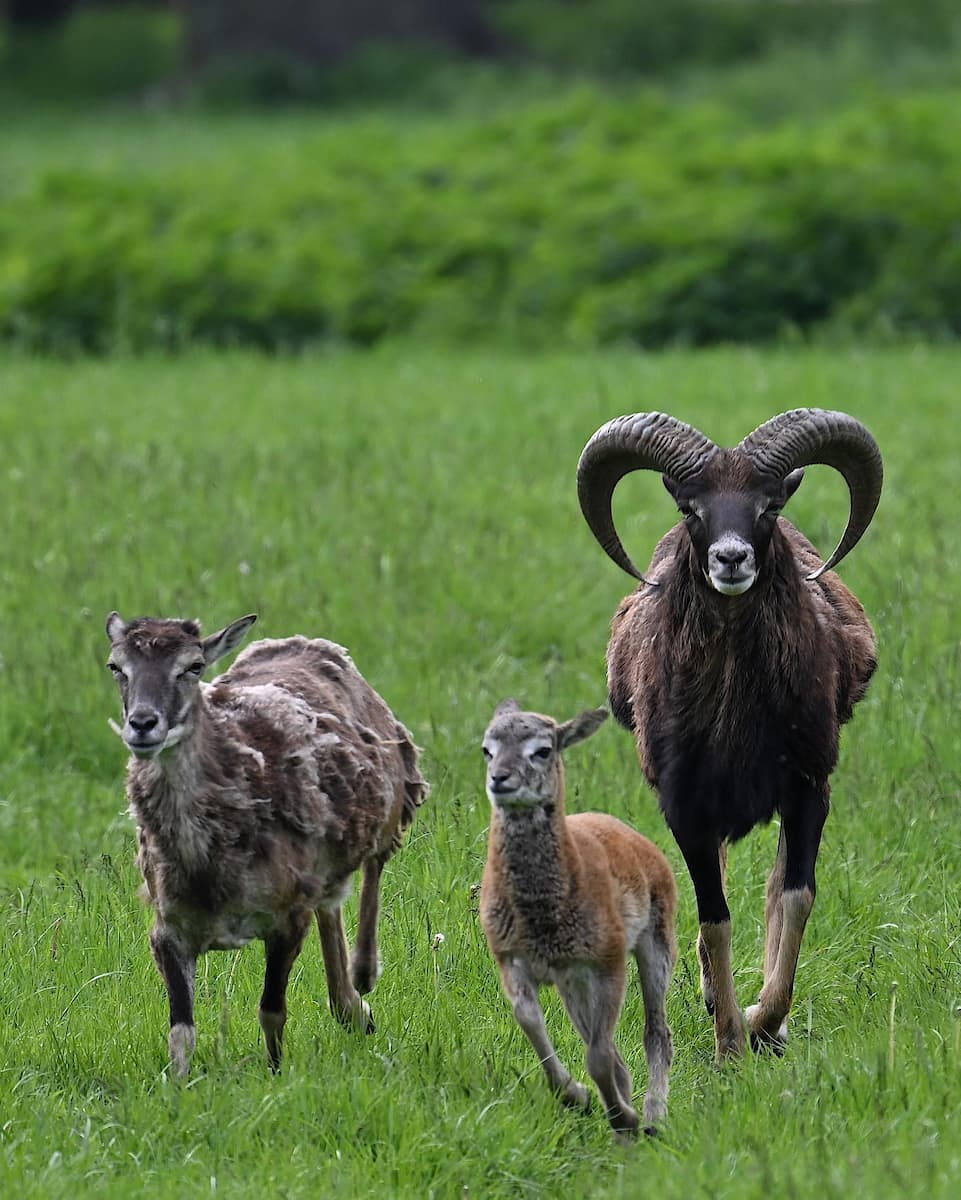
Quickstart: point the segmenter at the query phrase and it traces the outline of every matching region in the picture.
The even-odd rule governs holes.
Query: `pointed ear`
[[[563,751],[568,747],[593,735],[600,727],[608,717],[609,713],[606,708],[597,708],[584,711],[557,728],[557,743],[559,751]]]
[[[492,720],[507,714],[520,711],[520,707],[515,699],[509,698],[500,702],[495,709]]]
[[[106,633],[111,644],[121,640],[126,630],[126,623],[117,611],[113,611],[108,616],[106,620]]]
[[[798,468],[787,475],[783,482],[785,490],[785,503],[792,496],[799,486],[803,479],[804,475],[804,468]]]
[[[203,640],[201,649],[208,667],[230,653],[239,646],[249,629],[257,619],[257,614],[251,614],[241,618]]]

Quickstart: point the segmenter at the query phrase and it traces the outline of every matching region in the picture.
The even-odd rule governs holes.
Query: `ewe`
[[[643,584],[619,606],[607,652],[610,702],[618,722],[634,732],[642,765],[689,868],[697,898],[703,995],[714,1018],[717,1056],[743,1052],[746,1031],[735,997],[730,957],[730,915],[724,892],[726,845],[779,812],[781,821],[777,858],[767,888],[763,987],[758,1002],[744,1013],[753,1045],[783,1050],[802,935],[815,898],[815,863],[829,804],[829,777],[837,760],[840,725],[849,720],[875,669],[876,638],[859,602],[831,569],[865,533],[877,506],[882,484],[881,455],[865,426],[843,413],[800,408],[768,420],[733,449],[721,449],[697,430],[663,413],[644,413],[618,418],[598,429],[583,451],[578,468],[578,493],[586,520],[605,552]],[[636,469],[659,470],[684,519],[659,542],[646,576],[641,575],[621,545],[611,515],[611,495],[621,476]],[[850,517],[839,546],[823,566],[809,541],[778,514],[801,482],[803,465],[827,463],[842,473],[850,490]]]
[[[613,1041],[624,998],[627,954],[636,956],[645,1007],[644,1046],[651,1078],[642,1110],[647,1133],[666,1117],[672,1042],[665,1009],[665,997],[676,957],[674,926],[677,887],[666,859],[652,843],[615,818],[595,812],[566,816],[562,751],[593,734],[608,715],[605,709],[589,710],[559,726],[551,717],[523,711],[510,699],[499,705],[484,736],[483,749],[487,762],[487,790],[492,806],[488,856],[482,883],[480,916],[514,1015],[536,1051],[554,1091],[565,1104],[589,1109],[588,1088],[574,1081],[549,1040],[537,993],[540,985],[554,983],[587,1050],[587,1069],[599,1088],[612,1129],[620,1136],[635,1136],[640,1122],[632,1103],[632,1078]]]
[[[106,621],[111,650],[108,666],[118,682],[123,706],[124,728],[115,727],[131,753],[126,790],[138,833],[138,862],[156,918],[149,942],[170,998],[170,1057],[177,1074],[186,1075],[195,1042],[193,1000],[196,959],[208,949],[237,949],[257,937],[266,943],[265,979],[259,1014],[271,1067],[279,1067],[288,978],[314,914],[320,932],[331,1011],[344,1024],[372,1030],[370,1009],[360,995],[371,990],[378,975],[377,926],[380,875],[427,793],[411,736],[355,668],[347,651],[331,642],[300,637],[255,642],[211,685],[200,683],[204,670],[236,648],[257,617],[250,615],[203,639],[194,621],[142,618],[127,623],[114,611]],[[355,870],[364,866],[356,947],[350,960],[340,911]]]

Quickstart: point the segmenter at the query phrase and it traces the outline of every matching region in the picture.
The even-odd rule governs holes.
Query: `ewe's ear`
[[[257,614],[251,614],[241,618],[203,640],[202,645],[202,650],[206,664],[209,666],[230,653],[239,646],[249,629],[257,619]]]
[[[586,710],[558,727],[557,732],[558,751],[563,751],[568,747],[591,736],[597,731],[607,718],[609,714],[608,710],[604,708]]]
[[[117,611],[113,611],[108,616],[106,620],[106,633],[112,645],[121,639],[126,629],[126,623]]]
[[[792,496],[799,486],[803,479],[804,475],[804,468],[799,468],[791,472],[784,478],[783,485],[785,490],[784,495],[784,503]]]
[[[520,711],[520,707],[516,700],[511,697],[500,702],[495,709],[492,720],[507,714]]]

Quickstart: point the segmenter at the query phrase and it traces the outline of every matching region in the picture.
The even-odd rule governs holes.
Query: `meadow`
[[[721,350],[641,356],[616,351],[539,354],[397,346],[278,359],[242,351],[56,362],[7,353],[0,365],[0,493],[5,531],[0,580],[0,1186],[3,1196],[451,1196],[744,1197],[955,1196],[961,1169],[961,827],[958,822],[959,694],[956,391],[961,352],[952,348]],[[676,1048],[669,1122],[661,1138],[616,1148],[601,1113],[583,1117],[556,1107],[500,992],[475,911],[489,817],[478,741],[495,703],[508,694],[560,717],[602,702],[608,619],[630,585],[595,545],[578,511],[573,472],[582,444],[600,423],[618,413],[661,407],[731,444],[771,414],[800,405],[844,408],[869,424],[885,453],[886,487],[874,526],[841,569],[870,612],[880,636],[880,671],[846,733],[819,865],[819,895],[802,953],[789,1051],[715,1068],[712,1031],[698,992],[693,892],[625,732],[611,725],[567,757],[570,809],[601,808],[627,819],[662,845],[679,874],[679,963],[668,1001]],[[119,704],[107,670],[103,621],[109,610],[200,617],[209,631],[250,610],[260,613],[259,636],[306,632],[339,640],[416,735],[434,791],[383,880],[382,977],[371,998],[378,1029],[371,1038],[346,1034],[328,1015],[318,942],[309,941],[290,981],[287,1062],[276,1078],[267,1071],[256,1015],[263,956],[258,947],[206,956],[197,981],[198,1053],[185,1086],[168,1077],[164,991],[150,958],[123,792],[124,750],[106,723]],[[738,997],[749,1004],[759,988],[764,884],[778,836],[773,826],[734,848],[729,875]],[[615,511],[628,547],[640,562],[674,520],[672,504],[653,474],[621,484]],[[847,515],[844,483],[826,468],[813,468],[786,513],[827,553]],[[619,1042],[643,1087],[642,1003],[632,975]],[[562,1053],[583,1075],[581,1046],[552,1000],[548,1018]]]

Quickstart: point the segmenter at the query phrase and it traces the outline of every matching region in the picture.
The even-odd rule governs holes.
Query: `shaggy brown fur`
[[[689,865],[695,883],[702,926],[700,952],[705,1000],[715,1018],[718,1056],[742,1051],[745,1037],[731,976],[729,912],[723,896],[725,845],[780,812],[782,820],[778,857],[768,885],[765,981],[759,1003],[746,1011],[753,1043],[783,1048],[801,936],[815,896],[814,863],[829,801],[829,777],[837,761],[840,729],[864,694],[876,665],[876,639],[860,602],[833,571],[808,580],[821,561],[812,544],[783,517],[776,524],[753,587],[739,596],[720,595],[707,584],[698,556],[683,524],[677,525],[658,543],[644,584],[624,600],[614,618],[608,652],[610,703],[618,720],[635,733],[641,763]]]
[[[142,619],[127,625],[115,614],[107,624],[112,643],[111,665],[120,680],[125,720],[123,737],[133,752],[126,779],[131,812],[138,826],[138,862],[157,917],[150,941],[171,999],[170,1055],[178,1072],[186,1073],[194,1040],[192,998],[196,958],[207,950],[241,946],[255,937],[265,940],[267,965],[260,1015],[272,1066],[279,1064],[287,979],[314,912],[321,932],[331,1009],[341,1021],[370,1027],[370,1011],[358,993],[370,991],[378,972],[376,932],[379,875],[428,792],[411,736],[355,668],[347,651],[331,642],[301,637],[257,642],[239,656],[231,669],[210,685],[200,684],[198,670],[232,650],[253,621],[239,622],[202,642],[196,623]],[[340,906],[359,867],[365,874],[356,950],[349,969]]]
[[[608,713],[593,709],[562,725],[540,714],[521,712],[512,700],[499,706],[484,738],[492,813],[488,854],[481,892],[481,918],[515,1017],[534,1047],[555,1093],[567,1104],[588,1109],[591,1096],[559,1060],[548,1036],[537,993],[541,984],[555,984],[587,1049],[587,1068],[600,1090],[610,1122],[617,1136],[636,1136],[640,1121],[632,1103],[632,1077],[613,1040],[624,999],[627,955],[636,956],[645,1005],[645,1050],[651,1077],[643,1108],[646,1132],[652,1132],[666,1116],[669,1074],[673,1053],[664,1000],[676,957],[674,930],[676,886],[667,860],[653,844],[619,820],[599,812],[565,816],[562,750],[596,731]]]

